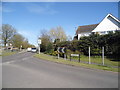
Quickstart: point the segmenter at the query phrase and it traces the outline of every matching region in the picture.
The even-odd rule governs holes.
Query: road
[[[118,88],[118,74],[113,72],[109,72],[100,70],[95,70],[79,67],[72,66],[61,64],[56,63],[48,61],[38,59],[32,56],[35,54],[29,52],[25,52],[23,53],[19,53],[11,56],[3,57],[2,62],[2,87],[5,88]]]

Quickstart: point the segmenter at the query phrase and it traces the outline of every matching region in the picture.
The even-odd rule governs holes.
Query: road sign
[[[79,54],[71,54],[71,56],[79,56]]]
[[[60,50],[59,52],[60,48],[59,46],[57,50],[60,54]]]
[[[62,53],[66,53],[66,48],[64,46],[62,49]]]
[[[66,47],[58,47],[57,51],[60,53],[61,52],[62,53],[66,53]]]
[[[41,44],[41,39],[38,39],[38,44]]]
[[[71,62],[71,57],[74,56],[78,56],[79,58],[79,63],[80,61],[80,54],[70,54],[70,60]]]
[[[10,45],[11,46],[12,46],[11,42]]]

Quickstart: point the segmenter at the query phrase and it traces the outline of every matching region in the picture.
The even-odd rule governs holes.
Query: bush
[[[104,35],[92,34],[89,36],[85,37],[81,37],[80,40],[66,41],[56,43],[54,49],[56,51],[51,51],[52,48],[53,50],[53,43],[50,43],[46,45],[48,46],[44,47],[45,51],[48,51],[45,53],[50,53],[48,54],[56,56],[58,54],[57,51],[57,47],[63,47],[63,46],[67,48],[67,54],[70,55],[71,53],[88,55],[89,54],[88,51],[89,45],[91,49],[91,55],[95,56],[97,55],[101,55],[102,53],[102,47],[104,46],[105,55],[108,56],[120,57],[120,32],[113,33],[109,32],[111,33]],[[61,54],[60,52],[60,56],[63,56],[62,52]]]
[[[55,56],[59,55],[58,54],[58,52],[56,51],[52,51],[50,54],[50,55]]]

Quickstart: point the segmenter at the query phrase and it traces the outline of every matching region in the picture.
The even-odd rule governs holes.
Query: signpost
[[[66,55],[66,47],[58,47],[57,52],[58,50],[58,59],[59,57],[59,53],[63,53],[64,54],[64,58],[65,60],[67,56]]]
[[[79,56],[79,54],[71,54],[71,56]]]
[[[10,47],[11,53],[13,51],[13,47],[11,43],[10,42]]]
[[[79,61],[80,63],[80,54],[70,54],[70,60],[71,62],[71,57],[74,56],[75,56],[79,57]]]
[[[58,52],[58,58],[59,60],[59,56],[60,50],[59,52],[60,48],[59,46],[57,50]]]
[[[41,40],[42,39],[38,38],[38,42],[39,50],[39,55],[40,53],[40,48]]]
[[[64,46],[62,49],[62,53],[66,53],[66,48]]]
[[[22,44],[20,47],[20,52],[22,49]]]

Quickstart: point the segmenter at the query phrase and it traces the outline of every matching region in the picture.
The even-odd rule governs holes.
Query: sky
[[[118,17],[118,3],[116,2],[3,2],[2,5],[2,24],[9,24],[13,26],[16,30],[26,38],[28,39],[29,43],[33,44],[37,46],[37,39],[39,35],[40,37],[40,32],[45,29],[49,31],[52,28],[56,28],[54,27],[60,26],[64,29],[66,34],[70,36],[74,37],[75,33],[76,30],[78,26],[94,24],[100,23],[103,19],[108,13],[111,13],[113,16]]]

